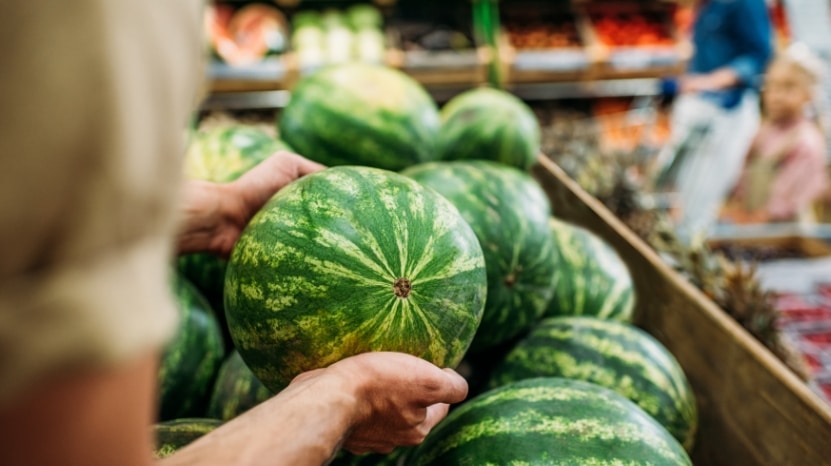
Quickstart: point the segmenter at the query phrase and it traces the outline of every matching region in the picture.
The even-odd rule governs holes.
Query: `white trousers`
[[[710,130],[697,147],[688,154],[680,167],[676,183],[678,205],[681,213],[677,227],[679,238],[686,242],[706,234],[707,230],[716,223],[721,206],[740,177],[745,158],[760,124],[759,98],[755,92],[747,92],[737,108],[726,110],[714,103],[695,95],[683,95],[675,102],[671,119],[674,146],[696,126],[709,123]]]

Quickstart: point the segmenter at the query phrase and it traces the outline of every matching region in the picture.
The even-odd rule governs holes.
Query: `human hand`
[[[178,243],[179,253],[202,252],[211,252],[224,257],[229,256],[241,233],[255,213],[279,190],[302,176],[324,169],[325,167],[293,153],[280,151],[265,160],[235,181],[227,184],[219,184],[200,181],[189,181],[185,186],[182,209],[185,219]]]
[[[376,352],[357,355],[338,362],[324,369],[315,370],[299,375],[289,387],[313,383],[323,377],[338,381],[336,385],[355,394],[356,408],[348,435],[342,447],[356,454],[371,452],[388,453],[398,446],[411,446],[420,444],[433,427],[446,416],[450,403],[462,402],[466,397],[468,388],[466,381],[452,369],[440,369],[427,361],[406,354],[385,352]]]

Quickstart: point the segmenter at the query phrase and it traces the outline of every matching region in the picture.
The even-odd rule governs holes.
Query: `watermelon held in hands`
[[[418,83],[400,71],[373,65],[353,63],[327,67],[304,79],[293,90],[291,100],[279,118],[279,131],[286,142],[304,156],[328,166],[345,165],[365,165],[391,170],[399,170],[414,164],[437,159],[435,147],[440,125],[438,110],[432,99]]]
[[[635,300],[634,287],[631,275],[625,263],[619,257],[614,249],[593,233],[583,228],[559,220],[555,218],[550,218],[550,227],[556,246],[558,266],[555,275],[555,291],[546,311],[545,315],[549,317],[583,315],[631,323]]]
[[[224,355],[224,349],[220,327],[207,301],[192,284],[180,276],[176,276],[173,284],[180,320],[177,333],[164,350],[159,370],[160,392],[160,420],[164,421],[173,419],[200,416],[204,411],[218,370]]]
[[[225,361],[219,371],[210,400],[207,411],[207,417],[228,421],[248,410],[269,399],[273,395],[256,377],[247,366],[237,351],[232,351],[230,355]]]
[[[156,441],[155,457],[159,459],[165,458],[210,432],[220,426],[222,422],[214,419],[191,418],[171,420],[154,425],[154,434]]]
[[[557,378],[538,378],[526,380],[487,392],[463,404],[433,429],[426,439],[408,458],[407,466],[506,465],[633,465],[680,466],[692,464],[683,447],[658,423],[634,404],[614,391],[586,382]]]
[[[544,320],[522,341],[518,344],[494,370],[490,384],[492,388],[525,379],[540,377],[560,377],[587,381],[613,390],[633,401],[665,427],[689,452],[692,448],[698,423],[696,402],[694,394],[682,369],[671,353],[649,334],[628,324],[588,317],[561,317]]]
[[[484,252],[488,278],[488,296],[482,321],[471,348],[471,352],[477,353],[505,342],[531,328],[542,315],[553,293],[553,278],[556,270],[554,243],[547,223],[550,216],[549,202],[539,185],[528,175],[514,168],[487,161],[468,161],[464,162],[435,162],[412,167],[402,173],[436,190],[455,205],[476,234]]]
[[[485,159],[527,170],[536,162],[540,150],[541,132],[538,121],[532,110],[521,100],[509,93],[491,88],[480,88],[465,92],[450,101],[441,111],[442,125],[439,138],[438,149],[439,158],[443,160],[456,160]]]
[[[467,349],[479,323],[487,291],[485,266],[481,248],[474,234],[457,210],[440,195],[399,174],[366,167],[335,167],[302,178],[277,193],[251,221],[233,251],[226,275],[225,304],[230,331],[239,353],[257,377],[274,393],[282,389],[299,373],[329,365],[348,356],[371,351],[397,351],[419,356],[441,367],[456,367]]]

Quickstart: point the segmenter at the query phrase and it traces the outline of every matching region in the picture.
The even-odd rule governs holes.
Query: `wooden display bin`
[[[605,0],[598,2],[579,2],[575,8],[578,13],[586,18],[586,37],[592,41],[587,45],[595,50],[599,61],[597,76],[602,79],[616,79],[650,77],[677,76],[683,72],[692,53],[692,46],[680,33],[673,23],[672,12],[676,4],[665,2],[617,2]],[[673,42],[669,45],[648,45],[610,46],[602,43],[595,28],[595,22],[599,16],[609,14],[631,14],[646,15],[658,19]]]
[[[543,156],[533,172],[550,197],[555,215],[588,228],[610,243],[627,263],[632,273],[637,292],[636,323],[660,340],[677,358],[686,372],[697,395],[700,419],[696,445],[692,457],[696,465],[732,466],[781,465],[812,466],[831,465],[831,407],[738,324],[697,289],[663,262],[661,258],[600,203],[584,191],[555,164]]]
[[[438,51],[404,51],[396,48],[387,53],[387,65],[401,70],[423,85],[477,85],[485,82],[487,65],[490,59],[491,54],[485,47],[460,52]]]

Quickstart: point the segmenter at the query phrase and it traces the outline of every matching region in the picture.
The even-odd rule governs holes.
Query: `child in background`
[[[768,68],[762,92],[764,120],[747,156],[741,178],[727,203],[722,215],[725,221],[736,223],[754,223],[810,221],[812,204],[823,196],[828,182],[825,140],[820,125],[808,116],[819,88],[823,72],[822,63],[803,44],[796,44],[777,57]]]

